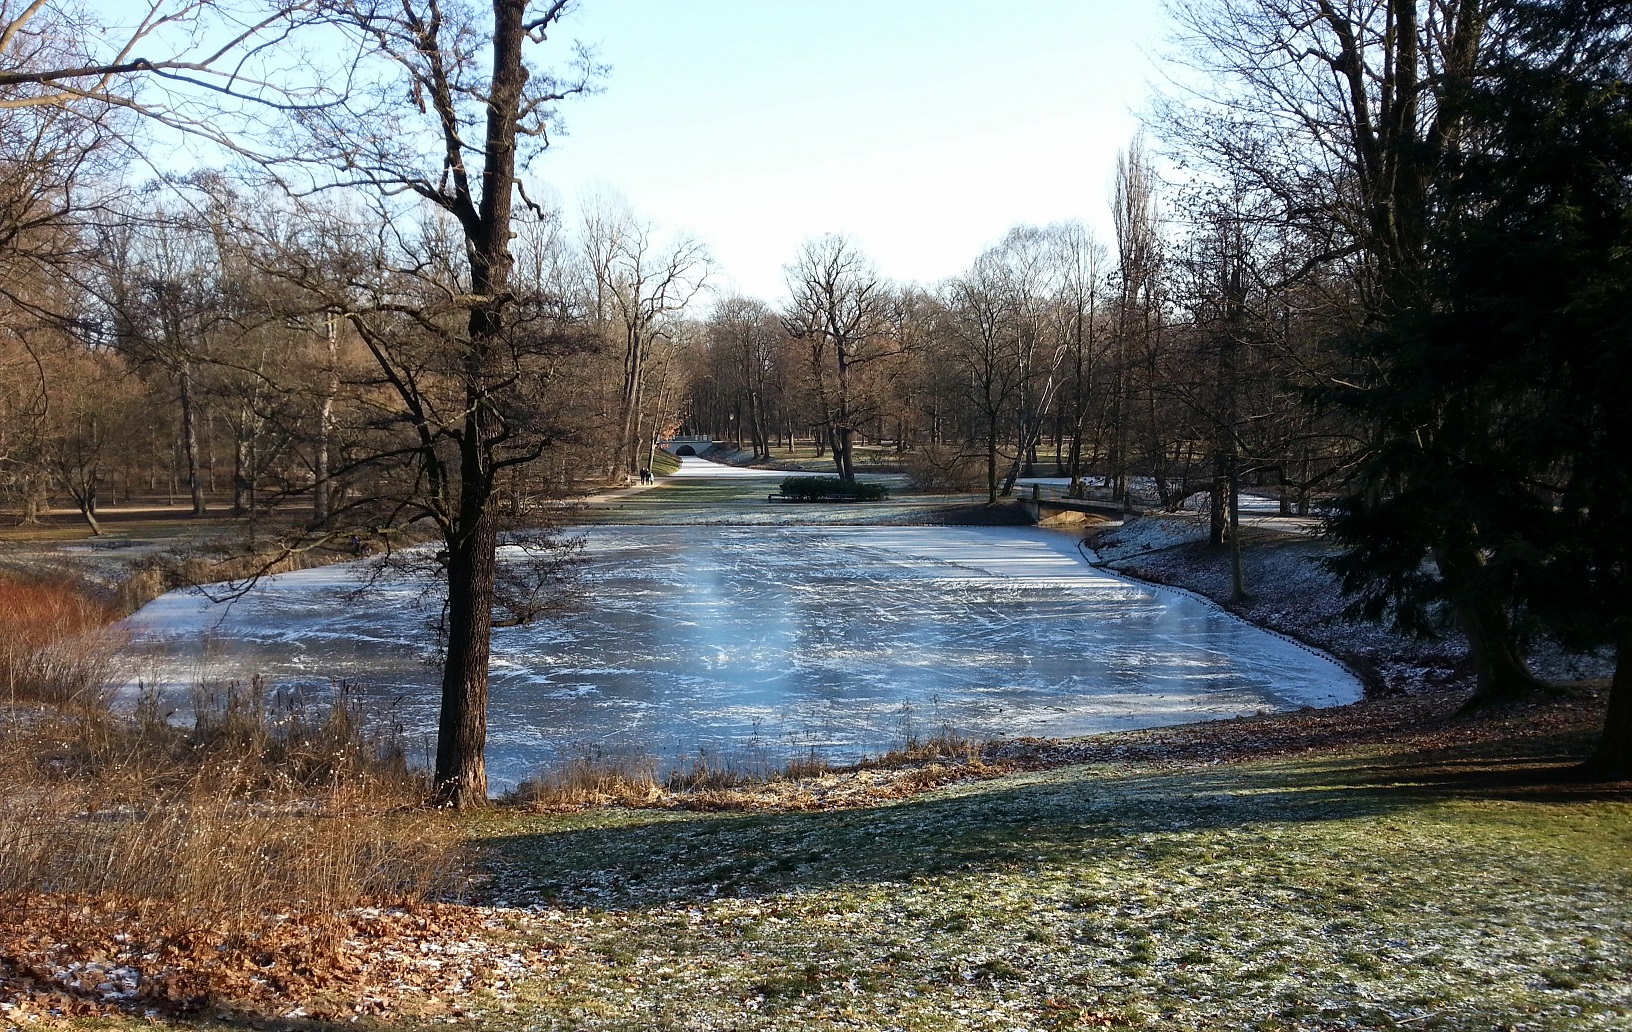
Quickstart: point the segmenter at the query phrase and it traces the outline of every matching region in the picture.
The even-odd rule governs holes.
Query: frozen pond
[[[956,527],[622,527],[586,528],[594,605],[557,622],[494,632],[489,772],[497,790],[561,756],[589,747],[651,753],[670,764],[705,751],[732,759],[778,761],[812,750],[839,760],[890,747],[910,732],[933,733],[945,725],[972,736],[1069,735],[1352,701],[1361,694],[1359,682],[1331,659],[1252,627],[1195,598],[1117,578],[1088,565],[1070,534],[1030,528]],[[181,592],[164,596],[130,619],[153,662],[147,675],[173,685],[264,675],[276,684],[348,682],[392,706],[420,756],[435,725],[437,671],[426,663],[427,617],[415,588],[404,586],[346,601],[357,574],[345,566],[274,577],[226,610]]]

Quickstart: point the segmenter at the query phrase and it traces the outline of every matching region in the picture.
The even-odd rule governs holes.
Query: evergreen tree
[[[1632,99],[1626,78],[1632,41],[1625,5],[1508,0],[1493,17],[1502,34],[1463,99],[1462,144],[1442,155],[1423,271],[1423,299],[1357,341],[1357,354],[1375,373],[1351,402],[1374,421],[1376,438],[1332,531],[1349,549],[1336,564],[1364,610],[1424,629],[1443,611],[1491,621],[1485,630],[1527,632],[1542,628],[1578,650],[1613,644],[1619,652],[1609,723],[1591,765],[1603,774],[1632,774],[1632,555],[1625,531],[1632,526],[1632,315]],[[1463,566],[1445,577],[1445,557],[1462,555]],[[1524,686],[1510,683],[1485,698],[1510,695]]]

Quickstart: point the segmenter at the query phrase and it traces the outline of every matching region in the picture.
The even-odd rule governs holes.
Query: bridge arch
[[[715,445],[710,435],[678,435],[658,442],[660,447],[676,457],[698,457]]]

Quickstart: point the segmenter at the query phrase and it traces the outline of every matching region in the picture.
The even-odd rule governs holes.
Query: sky
[[[532,183],[553,189],[571,221],[596,195],[620,196],[634,213],[663,232],[688,234],[708,244],[717,262],[714,287],[775,301],[785,294],[783,269],[806,239],[835,231],[851,238],[887,278],[931,284],[960,272],[1015,224],[1079,219],[1108,240],[1110,186],[1117,152],[1127,146],[1159,75],[1153,57],[1162,50],[1165,18],[1157,0],[587,0],[557,30],[548,49],[563,55],[571,39],[590,44],[611,68],[602,93],[563,105],[566,130],[530,168]]]

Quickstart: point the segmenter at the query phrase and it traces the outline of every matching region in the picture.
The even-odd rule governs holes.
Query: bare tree
[[[111,340],[116,347],[140,366],[161,369],[173,384],[179,417],[179,430],[193,515],[202,517],[207,509],[200,443],[202,390],[200,369],[209,359],[209,342],[218,322],[228,317],[222,299],[215,288],[220,267],[210,234],[188,220],[189,211],[156,206],[144,211],[124,210],[98,227],[101,255],[97,288],[111,320]]]
[[[382,520],[429,523],[441,539],[440,565],[448,583],[446,634],[435,778],[438,797],[453,807],[485,805],[488,664],[498,590],[499,492],[508,470],[534,462],[560,433],[542,402],[557,358],[570,343],[562,329],[560,299],[517,296],[512,249],[521,164],[546,145],[558,102],[590,89],[599,71],[581,51],[570,75],[561,78],[529,65],[528,50],[543,43],[568,11],[567,1],[492,0],[480,10],[428,0],[387,5],[366,0],[324,0],[320,13],[354,42],[359,80],[340,104],[300,111],[296,121],[305,130],[300,151],[276,165],[287,178],[305,174],[313,184],[359,188],[375,205],[378,233],[352,256],[343,298],[319,297],[321,308],[339,306],[375,366],[378,446],[350,463],[381,470],[378,482],[412,488],[383,491],[372,511]],[[415,197],[440,217],[414,219],[418,234],[404,234],[402,197]],[[290,261],[315,289],[336,279]],[[336,511],[335,518],[367,507],[357,499]]]
[[[796,261],[785,269],[791,299],[781,319],[789,336],[805,345],[808,370],[812,379],[821,433],[826,437],[838,475],[845,481],[854,482],[853,437],[873,412],[860,379],[860,371],[868,364],[899,353],[899,348],[887,335],[888,290],[871,263],[844,236],[828,235],[805,243]]]
[[[1113,326],[1114,356],[1111,424],[1114,432],[1109,460],[1114,489],[1121,495],[1129,490],[1128,476],[1134,460],[1132,433],[1137,421],[1144,432],[1144,458],[1153,473],[1161,502],[1167,503],[1167,487],[1161,466],[1165,448],[1157,432],[1156,391],[1163,324],[1160,289],[1162,250],[1156,211],[1155,180],[1142,138],[1136,136],[1127,150],[1118,155],[1112,207],[1117,253],[1117,295]]]
[[[1023,370],[1013,345],[1016,299],[1008,287],[1000,258],[994,251],[979,258],[969,272],[949,283],[946,290],[943,330],[949,356],[960,372],[966,400],[981,417],[988,502],[995,504],[999,496],[999,454],[1004,416],[1012,409],[1020,394]]]
[[[121,451],[129,446],[136,435],[135,413],[128,403],[131,393],[128,371],[116,356],[91,352],[73,342],[54,356],[49,407],[42,459],[54,483],[66,492],[95,536],[102,533],[98,519],[102,488]]]
[[[603,207],[586,213],[584,229],[585,252],[594,279],[597,317],[622,358],[622,381],[617,413],[617,437],[612,458],[612,475],[633,472],[641,460],[642,442],[646,438],[643,407],[653,347],[665,333],[665,322],[682,314],[706,282],[711,261],[704,245],[684,237],[663,248],[654,245],[652,226],[636,221],[628,212]]]
[[[1022,471],[1029,473],[1047,416],[1062,383],[1061,370],[1072,343],[1071,328],[1061,304],[1065,270],[1059,245],[1060,227],[1019,226],[1011,230],[996,250],[1005,271],[1006,286],[1013,300],[1014,319],[1010,329],[1013,351],[1019,369],[1020,407],[1017,416],[1017,448],[1000,493],[1010,496]]]
[[[1077,222],[1058,226],[1053,240],[1060,274],[1058,315],[1061,334],[1066,346],[1064,380],[1069,389],[1062,388],[1062,414],[1070,442],[1065,471],[1069,477],[1073,494],[1083,493],[1086,455],[1083,447],[1094,400],[1100,389],[1099,380],[1102,369],[1099,326],[1106,256],[1104,246]]]
[[[746,424],[756,460],[770,459],[770,415],[771,391],[779,349],[786,338],[774,313],[761,301],[740,296],[731,296],[717,301],[707,325],[708,340],[715,353],[714,376],[729,383],[732,407],[744,413],[736,422]]]
[[[304,92],[291,88],[301,77],[286,74],[301,60],[292,43],[293,35],[313,18],[320,0],[282,0],[272,3],[225,0],[132,0],[121,8],[122,21],[101,21],[67,0],[0,0],[0,110],[44,107],[94,109],[100,106],[120,107],[227,144],[233,142],[198,104],[204,96],[277,108],[292,108],[334,97],[327,85],[316,81]]]
[[[1356,289],[1362,331],[1384,330],[1403,313],[1431,309],[1426,270],[1431,226],[1447,214],[1433,188],[1436,175],[1476,141],[1466,138],[1466,100],[1480,73],[1480,61],[1501,33],[1492,4],[1478,0],[1196,0],[1177,5],[1185,53],[1197,75],[1186,95],[1163,112],[1169,135],[1192,154],[1228,168],[1235,181],[1274,201],[1274,218],[1299,228],[1314,246],[1308,264],[1340,268]],[[1468,640],[1480,701],[1525,693],[1538,685],[1524,665],[1505,599],[1488,574],[1487,553],[1495,545],[1465,513],[1447,512],[1422,547],[1439,572],[1437,588]],[[1333,400],[1371,411],[1387,404],[1386,371],[1375,363],[1329,383]],[[1428,487],[1442,472],[1425,464],[1419,480],[1407,471],[1400,482]],[[1362,472],[1389,449],[1385,441],[1355,460]],[[1425,418],[1418,413],[1410,432],[1419,435]]]

